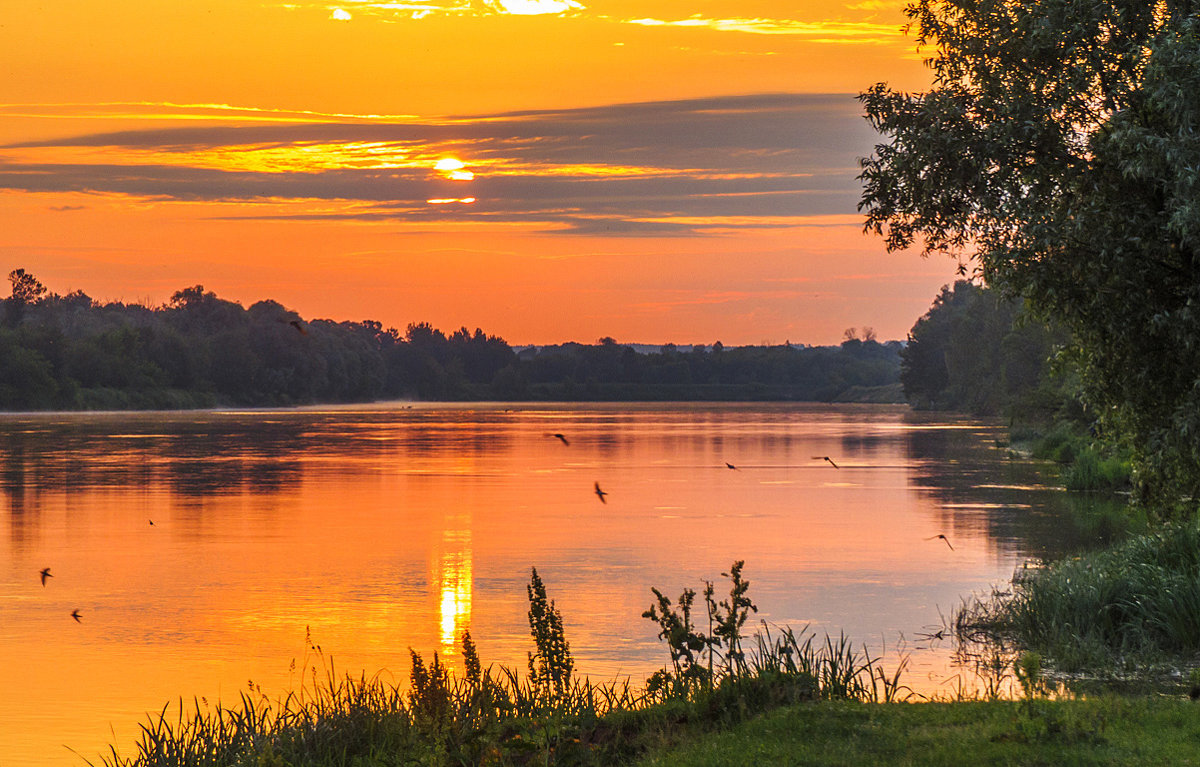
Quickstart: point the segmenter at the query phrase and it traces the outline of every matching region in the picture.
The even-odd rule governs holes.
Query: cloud
[[[343,7],[334,8],[330,18],[348,21],[351,17],[350,11],[367,16],[386,17],[407,16],[413,19],[421,19],[431,15],[464,16],[512,15],[521,16],[550,15],[573,15],[585,10],[585,6],[576,0],[344,0]],[[283,6],[290,9],[301,8],[306,6],[294,3]],[[326,8],[322,5],[308,4],[312,7]]]
[[[531,15],[560,14],[572,11],[579,11],[584,9],[583,5],[573,0],[497,0],[487,4],[503,13],[518,15]]]
[[[796,35],[811,38],[811,42],[874,44],[892,43],[903,35],[899,26],[866,22],[819,21],[809,22],[787,19],[755,18],[707,18],[697,15],[686,19],[674,20],[664,20],[651,18],[627,19],[623,23],[651,27],[679,27],[703,29],[724,32],[738,32],[765,35]]]
[[[367,115],[242,107],[225,104],[185,104],[170,102],[73,102],[51,103],[12,103],[0,104],[0,116],[72,120],[105,119],[205,122],[212,121],[245,122],[314,122],[325,123],[334,122],[396,120],[412,119],[413,115]]]
[[[226,216],[360,221],[522,223],[565,233],[684,235],[793,224],[806,217],[854,214],[859,194],[857,158],[869,152],[876,138],[850,95],[761,95],[615,105],[569,110],[527,111],[423,121],[359,120],[240,126],[203,122],[190,126],[104,133],[8,145],[0,169],[0,187],[31,192],[84,192],[183,202],[256,203],[230,208]]]

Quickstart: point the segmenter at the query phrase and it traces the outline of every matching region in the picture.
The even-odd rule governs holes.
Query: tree
[[[38,302],[47,292],[47,288],[38,280],[22,268],[18,268],[9,273],[8,278],[12,286],[11,295],[5,302],[6,312],[6,321],[9,325],[14,327],[19,324],[24,315],[25,308],[29,305]]]
[[[931,50],[932,88],[925,93],[900,93],[881,83],[860,95],[870,121],[887,138],[861,166],[866,229],[884,236],[889,251],[920,244],[926,253],[945,252],[976,261],[985,280],[1011,294],[1025,296],[1040,314],[1059,318],[1075,338],[1087,396],[1105,424],[1126,435],[1134,449],[1140,489],[1151,500],[1200,495],[1200,217],[1200,2],[1141,2],[1089,0],[918,0],[906,10],[917,30],[917,46]]]

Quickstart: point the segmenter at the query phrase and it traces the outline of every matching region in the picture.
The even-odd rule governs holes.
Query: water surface
[[[913,659],[906,680],[919,690],[934,691],[953,679],[949,645],[919,641],[968,594],[1005,581],[1023,561],[1076,547],[1063,494],[1045,485],[1035,464],[1007,458],[997,425],[911,413],[904,407],[780,405],[397,405],[273,411],[0,416],[0,657],[5,658],[5,695],[0,696],[0,766],[79,764],[95,756],[114,740],[127,753],[144,715],[179,697],[232,702],[251,682],[273,696],[296,687],[298,671],[316,656],[306,637],[340,668],[406,679],[409,647],[456,662],[455,641],[469,627],[484,661],[522,666],[529,644],[524,587],[535,565],[562,613],[578,670],[597,679],[629,674],[638,682],[668,660],[652,623],[639,617],[651,602],[651,585],[671,594],[714,578],[741,558],[762,620],[847,635],[878,650],[907,641]],[[53,575],[43,587],[37,573],[46,566]],[[609,494],[602,504],[593,491],[596,482]]]

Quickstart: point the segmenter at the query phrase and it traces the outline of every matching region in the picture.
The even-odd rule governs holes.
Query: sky
[[[953,261],[885,251],[880,239],[862,233],[857,162],[878,142],[853,95],[882,80],[907,91],[927,88],[930,76],[904,27],[903,3],[754,0],[463,0],[267,2],[248,0],[58,0],[7,4],[0,14],[0,270],[24,268],[60,295],[78,289],[98,300],[162,304],[177,290],[197,284],[244,305],[271,298],[309,318],[377,320],[402,330],[415,321],[449,330],[478,327],[518,345],[594,341],[603,335],[638,343],[837,343],[847,328],[872,327],[880,338],[901,338],[955,273]]]

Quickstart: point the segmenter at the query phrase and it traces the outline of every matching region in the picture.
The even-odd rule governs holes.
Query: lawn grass
[[[915,703],[870,703],[851,701],[825,701],[774,710],[724,731],[696,732],[675,745],[654,750],[637,763],[641,767],[727,767],[735,765],[888,765],[929,767],[979,765],[1200,765],[1200,706],[1182,696],[1145,698],[1101,697],[1077,700],[979,701]]]

